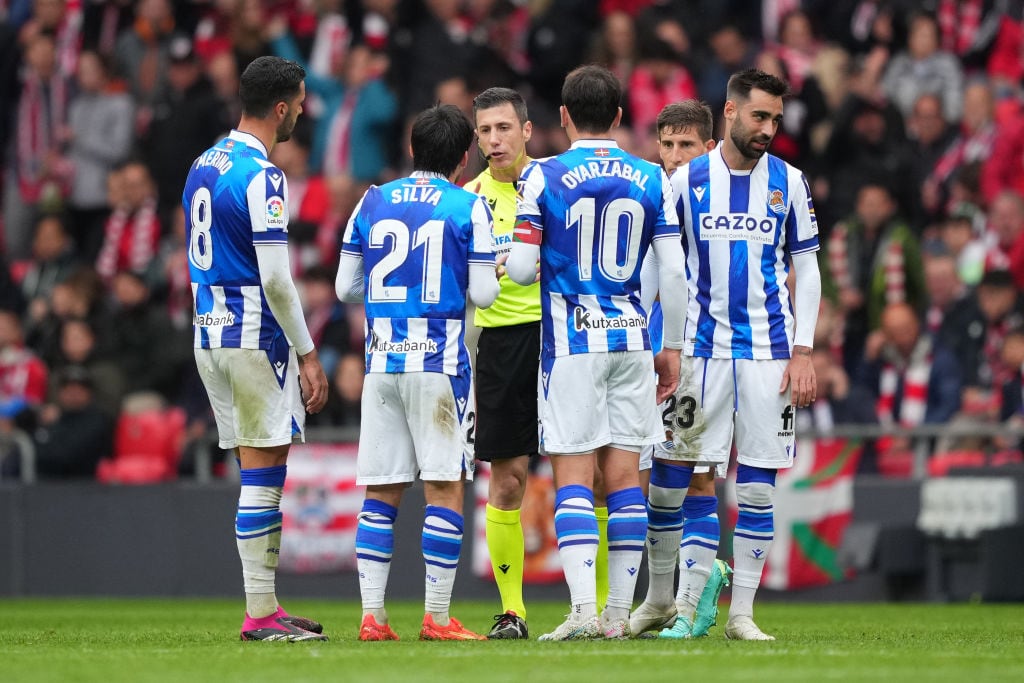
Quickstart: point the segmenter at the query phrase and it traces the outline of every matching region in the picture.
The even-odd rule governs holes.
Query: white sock
[[[358,522],[355,542],[361,599],[364,614],[373,614],[378,623],[385,623],[384,603],[393,551],[394,537],[393,528],[398,509],[388,504],[374,499],[366,499],[357,518]]]
[[[607,497],[607,504],[609,512],[607,532],[608,538],[608,562],[609,592],[607,602],[608,619],[621,619],[627,616],[632,605],[638,573],[642,560],[645,536],[648,529],[647,509],[641,489],[637,486],[609,493]],[[671,585],[666,594],[671,597]]]
[[[755,481],[740,483],[738,478],[736,494],[739,509],[733,541],[734,569],[733,584],[729,616],[753,616],[753,605],[756,592],[759,585],[764,565],[773,540],[773,504],[774,484],[761,481]]]
[[[438,626],[447,626],[449,622],[449,611],[453,586],[456,574],[463,536],[463,516],[453,510],[427,504],[422,535],[422,551],[426,567],[425,584],[425,611],[431,614]]]
[[[593,494],[586,486],[570,485],[559,488],[556,493],[555,518],[555,529],[559,547],[559,555],[570,594],[571,618],[587,619],[597,615],[596,597],[596,581],[595,566],[598,542],[597,520],[594,513]]]
[[[243,582],[246,598],[246,612],[252,618],[257,619],[274,614],[278,607],[275,589],[275,580],[280,550],[282,522],[280,506],[286,470],[284,466],[243,470],[241,474],[241,485],[235,526],[237,547],[242,566]]]

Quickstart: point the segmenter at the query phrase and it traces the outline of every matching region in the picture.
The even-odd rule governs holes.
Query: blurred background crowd
[[[1024,0],[176,0],[0,0],[0,435],[27,434],[33,441],[42,478],[94,477],[100,459],[112,454],[118,426],[130,415],[160,411],[179,431],[172,467],[189,472],[191,449],[216,431],[192,359],[191,297],[180,204],[183,181],[193,159],[238,122],[238,75],[254,57],[272,53],[300,61],[308,70],[306,111],[291,141],[276,146],[271,158],[289,176],[293,267],[311,330],[333,388],[328,408],[310,419],[311,426],[357,426],[363,369],[362,309],[337,303],[333,283],[342,228],[365,187],[408,173],[407,129],[414,114],[437,101],[458,105],[471,117],[474,94],[495,84],[518,88],[527,98],[535,131],[527,149],[534,158],[563,151],[568,142],[557,121],[563,75],[582,62],[604,63],[621,79],[625,91],[620,145],[657,162],[655,119],[664,104],[697,96],[721,114],[728,76],[752,65],[788,79],[794,93],[771,151],[805,171],[816,205],[825,293],[815,348],[820,400],[800,418],[820,432],[845,423],[901,427],[951,423],[1021,426],[1024,351]],[[936,440],[933,451],[970,451],[991,459],[1020,460],[1018,437],[988,428],[983,438]],[[862,457],[861,471],[907,474],[908,439],[882,437]],[[16,442],[0,444],[3,475],[17,476]],[[485,167],[476,155],[464,179]]]

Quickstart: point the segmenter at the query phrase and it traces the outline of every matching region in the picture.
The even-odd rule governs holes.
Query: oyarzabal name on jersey
[[[215,315],[210,313],[197,314],[194,319],[195,325],[202,327],[208,327],[225,326],[229,327],[235,325],[236,318],[234,313],[230,311],[219,315]]]
[[[577,165],[561,176],[562,183],[569,189],[574,189],[584,181],[598,177],[618,177],[628,180],[643,190],[649,177],[638,168],[634,168],[629,164],[615,160],[600,160]]]
[[[773,244],[775,240],[776,221],[772,218],[757,216],[745,213],[729,213],[727,214],[703,214],[700,219],[701,232],[700,237],[706,240],[738,240],[753,241],[766,244]]]
[[[229,156],[226,152],[215,149],[211,149],[199,156],[194,163],[196,167],[210,166],[214,167],[218,170],[220,175],[224,175],[232,168],[233,164]]]
[[[381,353],[393,353],[400,354],[424,352],[427,353],[436,353],[438,348],[436,342],[432,340],[410,340],[408,339],[397,342],[393,342],[374,337],[370,344],[370,351]]]
[[[608,317],[599,316],[591,317],[591,312],[581,307],[575,307],[573,313],[573,326],[576,331],[606,330],[623,329],[646,328],[647,322],[645,318],[632,316]]]

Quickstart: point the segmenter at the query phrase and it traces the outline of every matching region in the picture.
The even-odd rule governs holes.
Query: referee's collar
[[[236,129],[232,129],[228,135],[228,138],[241,142],[262,152],[264,157],[268,159],[269,155],[268,152],[262,142],[255,136],[249,133],[241,132]]]

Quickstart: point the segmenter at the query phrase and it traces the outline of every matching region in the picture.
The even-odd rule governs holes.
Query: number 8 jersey
[[[520,183],[515,240],[540,245],[542,324],[542,355],[547,358],[590,352],[651,350],[646,313],[640,303],[640,266],[654,239],[682,240],[669,179],[660,167],[624,152],[612,140],[578,139],[566,153],[532,162],[524,171]]]
[[[388,373],[433,372],[455,375],[468,371],[469,359],[464,342],[466,304],[470,263],[494,264],[491,234],[492,219],[484,199],[457,186],[438,174],[416,171],[412,176],[369,188],[353,212],[343,237],[342,254],[362,255],[364,268],[364,301],[367,324],[366,355],[367,371]]]
[[[253,135],[233,130],[229,135],[197,158],[192,164],[184,187],[183,198],[189,266],[194,303],[194,348],[223,348],[270,349],[286,336],[268,306],[261,282],[255,244],[287,244],[288,192],[284,173],[268,161],[264,145]]]

